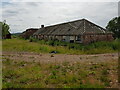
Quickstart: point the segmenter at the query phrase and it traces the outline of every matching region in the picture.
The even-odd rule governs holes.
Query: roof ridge
[[[80,20],[75,20],[66,22],[60,23],[54,25],[46,26],[45,28],[54,26],[66,24],[75,22],[85,20],[83,19],[78,19]]]

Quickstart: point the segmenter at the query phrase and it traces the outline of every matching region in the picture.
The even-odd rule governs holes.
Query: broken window
[[[79,36],[81,35],[77,36],[77,41],[81,41],[81,36]]]
[[[70,43],[74,43],[74,40],[70,40]]]

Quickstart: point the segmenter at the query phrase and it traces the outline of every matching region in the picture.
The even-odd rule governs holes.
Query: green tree
[[[120,16],[118,17],[116,17],[109,21],[107,27],[106,25],[106,29],[113,32],[114,34],[115,39],[116,38],[120,38]]]
[[[3,39],[5,39],[7,34],[11,33],[9,32],[9,28],[10,29],[8,24],[4,23],[5,22],[0,22],[0,31],[2,31],[2,35],[1,35]]]

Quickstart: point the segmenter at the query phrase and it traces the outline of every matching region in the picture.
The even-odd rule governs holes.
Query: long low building
[[[28,28],[30,29],[26,29],[26,31],[24,31],[21,35],[22,38],[28,39],[38,30],[40,29],[37,28]]]
[[[33,37],[41,40],[43,39],[48,40],[58,40],[68,42],[74,43],[74,42],[78,43],[82,43],[87,44],[92,42],[103,41],[112,41],[113,39],[113,33],[108,31],[105,29],[85,19],[80,19],[82,20],[79,20],[63,23],[55,25],[44,27],[44,25],[41,25],[41,28],[33,34]]]

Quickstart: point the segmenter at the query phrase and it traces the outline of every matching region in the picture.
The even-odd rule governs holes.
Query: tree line
[[[109,21],[106,27],[106,29],[113,32],[114,34],[113,33],[114,38],[120,38],[120,16],[118,17],[116,17]]]
[[[0,22],[0,27],[1,35],[0,35],[2,39],[11,38],[11,35],[9,31],[10,29],[9,25],[4,22]]]

